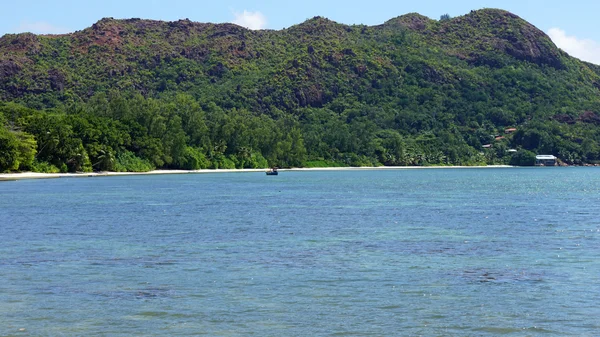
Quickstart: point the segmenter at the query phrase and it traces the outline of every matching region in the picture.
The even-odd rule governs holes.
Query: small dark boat
[[[267,170],[266,175],[278,175],[278,168],[276,167],[271,168],[268,172]]]

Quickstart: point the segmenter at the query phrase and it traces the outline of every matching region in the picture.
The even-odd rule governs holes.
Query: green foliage
[[[19,154],[18,157],[19,166],[18,169],[20,171],[28,171],[32,170],[35,157],[37,150],[37,143],[33,135],[23,132],[15,132],[15,136],[18,144],[17,149]]]
[[[237,168],[235,163],[231,158],[227,158],[227,157],[221,154],[214,156],[211,161],[211,166],[208,168],[217,169],[233,169]]]
[[[328,160],[310,160],[305,163],[305,167],[310,168],[317,168],[336,167],[340,167],[345,166],[341,163],[340,163]]]
[[[154,168],[173,169],[233,168],[406,165],[471,165],[529,163],[530,154],[552,154],[569,164],[600,163],[600,68],[572,58],[557,49],[545,34],[518,17],[500,10],[487,9],[452,18],[445,13],[438,22],[417,14],[404,15],[377,26],[347,26],[318,17],[281,31],[251,31],[232,25],[203,25],[184,20],[168,23],[155,21],[104,19],[77,34],[58,36],[38,36],[31,34],[8,34],[0,39],[0,169],[46,171],[146,171]],[[504,134],[507,127],[516,127],[516,133]],[[508,151],[512,147],[521,150],[512,157]]]
[[[19,144],[15,135],[4,128],[0,126],[0,172],[15,171],[19,168]]]
[[[42,173],[60,173],[61,171],[60,169],[53,165],[46,162],[43,162],[35,161],[35,159],[32,165],[32,171]]]
[[[206,158],[204,153],[200,149],[191,147],[186,145],[184,152],[179,161],[181,163],[180,167],[184,169],[190,170],[207,169],[210,165],[209,161]]]
[[[521,150],[519,151],[513,155],[510,161],[510,165],[519,166],[533,166],[535,163],[536,158],[536,154],[530,151],[526,150]]]
[[[261,168],[265,168],[269,167],[268,161],[263,157],[261,153],[256,153],[256,152],[251,154],[251,157],[249,161],[244,167],[245,168],[255,168],[253,169]]]
[[[116,161],[114,165],[115,171],[120,172],[147,172],[153,170],[154,168],[151,163],[147,160],[136,157],[131,151],[126,151],[121,153],[117,156]]]
[[[10,131],[0,125],[0,172],[11,171],[24,171],[31,170],[36,152],[36,142],[33,136],[24,132],[14,131]]]

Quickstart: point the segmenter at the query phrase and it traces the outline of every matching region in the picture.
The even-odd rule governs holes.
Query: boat
[[[267,170],[266,175],[278,175],[278,168],[276,167],[271,168],[268,172]]]

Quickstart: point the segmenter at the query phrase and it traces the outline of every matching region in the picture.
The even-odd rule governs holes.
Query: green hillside
[[[205,24],[184,20],[169,22],[134,19],[123,20],[103,19],[84,30],[64,35],[7,34],[0,38],[0,171],[32,170],[41,171],[83,171],[98,170],[141,171],[156,168],[231,168],[279,166],[446,165],[531,164],[533,154],[554,154],[567,164],[593,164],[600,161],[600,67],[577,60],[558,49],[544,33],[515,15],[502,10],[484,9],[456,18],[433,20],[418,14],[403,15],[377,26],[343,25],[318,16],[284,30],[251,31],[232,24]]]

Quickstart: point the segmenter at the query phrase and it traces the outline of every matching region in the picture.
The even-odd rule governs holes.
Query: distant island
[[[600,164],[600,67],[571,57],[556,47],[547,35],[516,15],[499,9],[482,9],[454,18],[444,15],[437,21],[415,13],[394,18],[378,26],[344,25],[318,16],[284,30],[249,30],[233,24],[209,24],[182,20],[170,22],[137,19],[117,20],[108,17],[79,32],[61,35],[8,34],[0,37],[0,172],[71,172],[224,169],[283,167],[534,165],[536,155],[552,155],[563,165]]]

